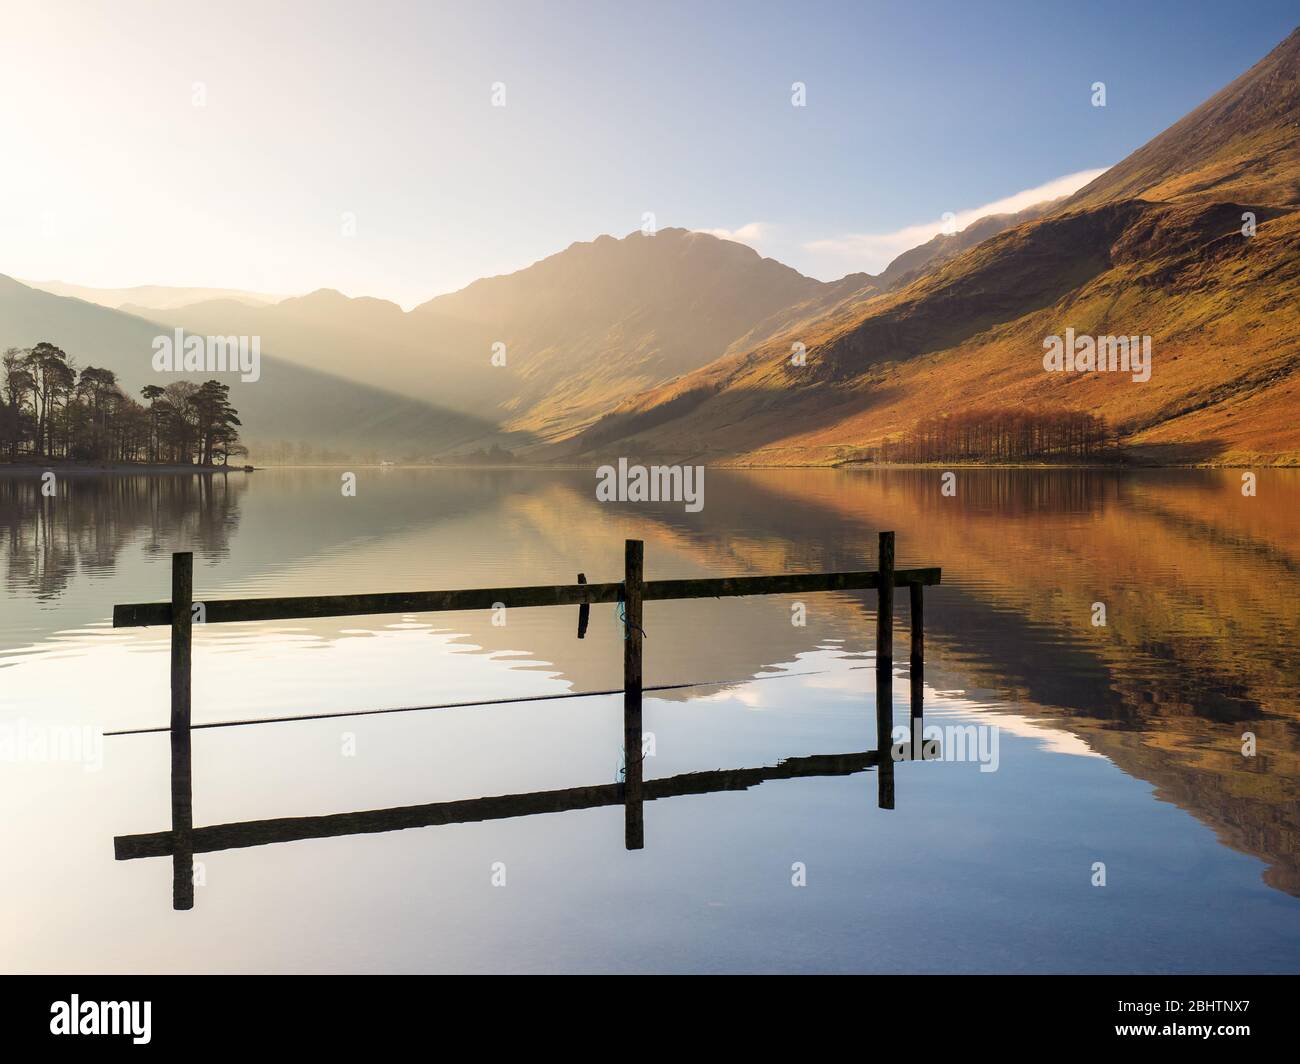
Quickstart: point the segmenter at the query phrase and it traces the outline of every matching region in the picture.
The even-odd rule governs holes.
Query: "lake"
[[[165,732],[105,736],[96,765],[29,756],[14,742],[1,766],[5,970],[19,972],[626,972],[1274,972],[1300,969],[1300,471],[1259,470],[1256,495],[1243,495],[1241,471],[957,470],[955,497],[941,493],[941,469],[708,471],[703,506],[597,502],[592,470],[357,469],[356,497],[342,494],[340,469],[265,469],[249,475],[64,477],[49,500],[36,476],[0,476],[0,724],[14,737],[53,727],[135,732],[168,724],[168,630],[111,628],[113,604],[167,600],[171,551],[194,551],[195,599],[356,593],[622,580],[624,540],[644,539],[647,579],[875,568],[877,532],[895,530],[899,567],[942,566],[942,584],[926,593],[926,724],[980,736],[992,757],[899,762],[894,809],[880,809],[872,766],[647,801],[644,850],[626,850],[621,805],[488,817],[469,800],[617,784],[623,765],[619,694],[200,729],[191,736],[195,827],[462,802],[435,825],[279,842],[252,833],[236,847],[197,854],[193,910],[174,912],[169,858],[115,859],[114,838],[169,830],[172,756]],[[611,690],[622,686],[622,626],[612,605],[596,605],[580,641],[577,607],[194,626],[195,724]],[[647,603],[644,683],[699,685],[645,695],[646,780],[875,750],[874,592]],[[908,720],[907,594],[896,607],[894,719]]]

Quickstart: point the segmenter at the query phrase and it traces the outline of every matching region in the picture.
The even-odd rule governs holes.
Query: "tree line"
[[[62,459],[76,461],[222,466],[249,453],[239,440],[240,419],[229,401],[229,386],[213,379],[200,384],[182,379],[164,386],[147,385],[140,392],[143,403],[127,394],[113,371],[88,365],[78,370],[75,361],[55,345],[44,341],[29,349],[8,348],[0,360],[0,452],[13,462],[25,459]]]
[[[341,451],[308,442],[279,439],[270,441],[262,440],[252,440],[251,445],[257,456],[257,464],[270,466],[321,465],[334,465],[355,460],[367,465],[378,465],[382,456],[378,451],[368,450],[360,454],[350,451]]]
[[[998,407],[977,409],[927,418],[917,423],[905,438],[882,445],[882,460],[897,462],[959,461],[964,460],[1013,462],[1055,458],[1088,459],[1098,456],[1109,444],[1111,435],[1105,420],[1097,415],[1068,409]]]

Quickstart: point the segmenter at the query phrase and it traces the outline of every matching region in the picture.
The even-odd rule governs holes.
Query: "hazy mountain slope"
[[[636,232],[619,241],[605,235],[589,243],[578,243],[516,274],[477,281],[461,291],[432,300],[413,311],[411,316],[428,322],[434,335],[456,322],[476,341],[450,350],[458,373],[474,374],[508,416],[510,426],[548,433],[598,415],[629,393],[705,365],[763,319],[821,291],[824,285],[737,243],[679,229],[661,229],[653,237]],[[487,366],[491,342],[507,344],[509,374]]]
[[[624,397],[709,363],[759,323],[830,288],[737,243],[679,229],[663,229],[649,237],[637,232],[621,240],[606,236],[574,245],[517,273],[479,280],[461,291],[438,297],[408,312],[382,300],[353,299],[325,290],[267,307],[246,307],[222,300],[147,315],[203,333],[248,333],[262,336],[264,349],[290,360],[463,411],[502,425],[518,444],[535,435],[562,437],[603,413]],[[504,344],[505,366],[492,365],[493,344]]]
[[[249,305],[260,305],[274,303],[285,297],[232,289],[198,288],[150,285],[121,288],[104,288],[72,284],[56,280],[46,281],[19,280],[27,286],[56,295],[67,296],[115,309],[131,308],[168,309],[203,301],[226,299]]]
[[[536,440],[563,440],[631,396],[824,316],[848,316],[891,284],[929,272],[966,248],[1047,208],[1041,205],[1020,213],[983,218],[957,235],[941,235],[898,258],[879,278],[857,273],[830,284],[810,279],[737,243],[679,229],[578,243],[515,274],[484,279],[404,313],[397,305],[378,299],[349,298],[329,289],[260,307],[223,298],[166,310],[126,304],[121,310],[203,334],[260,335],[264,350],[306,366],[469,413],[502,428],[496,439],[517,448]],[[495,344],[504,344],[505,366],[491,363]]]
[[[250,306],[227,300],[208,301],[178,308],[154,311],[127,305],[121,310],[204,335],[260,335],[263,351],[305,367],[351,379],[370,386],[427,401],[438,401],[438,391],[425,363],[428,353],[410,327],[405,313],[396,304],[376,299],[347,297],[336,291],[323,289],[304,296],[289,298],[271,306]]]
[[[1033,205],[1016,213],[987,215],[974,221],[964,229],[952,234],[941,233],[922,244],[901,254],[891,261],[884,271],[873,279],[878,288],[886,290],[912,282],[975,245],[1007,229],[1041,217],[1063,202],[1063,198]]]
[[[1257,64],[1189,114],[1068,199],[1061,210],[1072,210],[1122,198],[1139,198],[1164,201],[1212,196],[1246,203],[1300,207],[1300,27]]]
[[[293,364],[269,355],[264,343],[260,381],[242,383],[235,374],[157,374],[151,366],[153,338],[166,330],[141,318],[87,302],[41,292],[0,275],[0,347],[30,347],[43,339],[57,344],[81,367],[89,364],[114,370],[124,389],[136,397],[145,384],[162,384],[184,377],[201,380],[214,375],[231,385],[231,401],[240,413],[245,439],[266,441],[284,439],[358,453],[396,449],[428,453],[484,436],[492,427],[461,414]]]
[[[630,399],[579,437],[565,454],[707,454],[717,461],[815,463],[867,457],[879,441],[904,435],[919,420],[941,413],[1001,404],[1057,405],[1104,414],[1144,456],[1166,460],[1300,461],[1296,376],[1300,346],[1300,212],[1252,202],[1225,202],[1214,185],[1166,204],[1104,197],[1094,185],[1089,207],[1057,207],[1044,218],[1003,231],[894,292],[841,306],[820,320],[795,322],[789,330],[652,391]],[[1151,380],[1140,384],[1118,374],[1075,375],[1044,372],[1042,340],[1070,326],[1081,334],[1151,335],[1155,362]],[[1270,187],[1280,188],[1300,174],[1295,110],[1268,128],[1255,108],[1246,112],[1250,142],[1272,144]],[[1270,88],[1294,84],[1298,40],[1294,34],[1252,72]],[[1204,176],[1203,160],[1223,157],[1202,122],[1188,164]],[[1232,109],[1218,111],[1217,140],[1228,152],[1243,143]],[[1257,86],[1238,78],[1233,98],[1257,100]],[[1242,215],[1249,210],[1260,220],[1256,237],[1242,235]],[[807,345],[807,366],[790,364],[791,343]],[[1224,178],[1229,187],[1241,187],[1244,177],[1236,172]],[[1178,170],[1164,174],[1166,187],[1179,187]],[[1128,159],[1108,173],[1134,172]]]

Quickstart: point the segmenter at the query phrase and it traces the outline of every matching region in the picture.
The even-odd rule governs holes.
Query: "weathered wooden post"
[[[193,555],[189,552],[173,553],[171,612],[171,786],[172,808],[173,906],[175,910],[190,910],[194,905],[192,830],[191,705]]]
[[[627,540],[625,544],[624,617],[624,740],[625,762],[624,797],[625,819],[625,845],[628,850],[644,848],[643,800],[642,707],[644,544],[639,540]]]
[[[876,663],[876,684],[879,790],[879,807],[886,809],[894,809],[894,763],[892,755],[892,730],[893,726],[892,691],[893,600],[894,596],[895,538],[893,531],[879,533],[878,594]]]
[[[924,645],[924,622],[923,585],[913,582],[910,586],[910,616],[911,634],[910,657],[910,755],[912,759],[920,759],[923,755],[922,731],[923,727]]]
[[[193,555],[189,552],[179,552],[172,554],[171,638],[171,728],[189,728],[191,720],[192,597],[193,591]]]
[[[171,790],[172,832],[171,847],[173,870],[173,909],[178,910],[191,910],[194,905],[194,893],[192,788],[191,729],[186,728],[172,728],[170,735],[171,749]]]

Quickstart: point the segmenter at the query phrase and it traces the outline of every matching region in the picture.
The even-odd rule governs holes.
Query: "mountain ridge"
[[[733,464],[820,464],[869,460],[930,416],[999,407],[1081,410],[1106,416],[1129,457],[1147,461],[1300,463],[1300,437],[1291,414],[1298,396],[1300,279],[1296,251],[1300,214],[1287,200],[1300,177],[1300,127],[1288,105],[1280,113],[1268,94],[1282,90],[1292,101],[1300,62],[1300,35],[1293,33],[1260,62],[1184,119],[1040,217],[1009,227],[881,295],[806,321],[652,391],[630,397],[551,457],[585,458],[609,453],[689,457]],[[1069,326],[1084,334],[1150,335],[1158,351],[1152,383],[1126,387],[1116,377],[1044,373],[1041,341]],[[1269,166],[1262,184],[1223,164],[1240,156],[1244,146],[1265,146]],[[1233,197],[1242,188],[1263,192],[1270,203]],[[791,344],[804,344],[806,366],[791,363]]]
[[[263,350],[259,381],[242,381],[237,374],[227,374],[223,380],[230,385],[230,400],[243,420],[245,438],[251,442],[285,439],[330,449],[347,448],[356,453],[414,449],[418,455],[490,433],[492,427],[467,415],[282,360]],[[0,275],[0,347],[29,347],[46,340],[65,350],[80,368],[90,365],[113,370],[123,390],[136,397],[144,385],[206,379],[211,373],[158,374],[152,367],[154,337],[171,328],[112,308],[35,289],[5,275]]]
[[[805,464],[867,460],[930,417],[996,406],[1094,411],[1107,418],[1128,454],[1150,461],[1300,461],[1300,441],[1291,423],[1300,297],[1294,243],[1300,216],[1300,30],[1296,30],[1248,71],[1071,196],[1008,215],[990,215],[903,253],[878,275],[859,273],[828,282],[811,278],[741,243],[679,228],[579,241],[520,270],[481,279],[405,310],[390,301],[324,289],[258,306],[230,298],[167,309],[125,303],[122,316],[154,328],[178,326],[199,334],[262,336],[264,355],[473,423],[464,447],[503,444],[532,461],[586,459],[611,446],[646,454],[703,454],[719,462]],[[1065,329],[1151,337],[1158,349],[1154,383],[1135,390],[1112,378],[1045,374],[1041,362],[1043,338]]]

